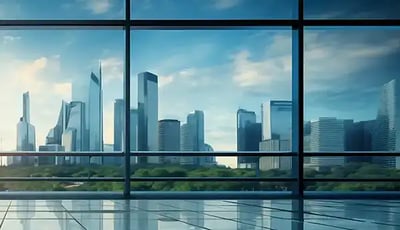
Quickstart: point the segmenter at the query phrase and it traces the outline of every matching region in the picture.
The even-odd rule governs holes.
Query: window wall
[[[268,195],[272,191],[303,197],[304,192],[329,191],[395,191],[400,178],[397,127],[400,109],[397,102],[398,51],[400,47],[398,28],[398,3],[391,1],[371,1],[359,8],[354,0],[321,5],[321,1],[302,0],[268,1],[231,0],[183,1],[146,0],[64,1],[56,2],[43,0],[35,2],[21,0],[0,2],[0,62],[2,85],[0,104],[3,108],[0,130],[1,150],[0,191],[60,190],[87,191],[114,191],[127,196],[151,191],[178,192],[227,192]]]

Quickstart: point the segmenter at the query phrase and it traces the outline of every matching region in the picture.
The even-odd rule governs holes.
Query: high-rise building
[[[114,128],[113,132],[114,136],[114,144],[112,145],[113,149],[109,149],[110,145],[104,144],[103,148],[105,152],[106,150],[105,146],[110,152],[114,151],[118,152],[119,151],[123,151],[124,149],[124,130],[125,122],[124,115],[125,109],[124,100],[122,99],[116,99],[114,103]],[[110,165],[121,165],[122,163],[122,158],[120,157],[107,157],[103,158],[103,164]]]
[[[203,111],[195,110],[194,112],[189,114],[187,118],[186,124],[183,124],[181,128],[181,151],[204,151],[205,144],[204,141],[204,115]],[[181,157],[181,164],[190,165],[204,165],[207,157]]]
[[[341,152],[345,151],[345,121],[331,117],[320,117],[319,120],[313,121],[311,123],[310,148],[311,152]],[[311,157],[311,164],[315,165],[319,170],[325,168],[333,166],[344,166],[344,157],[332,156],[334,157],[325,156],[323,157]]]
[[[81,152],[87,150],[87,144],[85,136],[86,133],[85,126],[86,128],[85,105],[83,102],[77,101],[73,101],[68,104],[68,109],[69,114],[67,115],[68,119],[65,130],[62,135],[62,144],[66,152],[74,152],[76,151]],[[63,159],[58,160],[58,162],[63,162],[67,164],[89,164],[89,157],[78,157],[70,156]]]
[[[261,139],[262,130],[261,123],[256,123],[256,116],[255,112],[242,109],[237,110],[237,151],[259,151],[259,143]],[[239,156],[237,159],[237,164],[238,168],[256,168],[258,159],[257,157],[253,157]]]
[[[262,140],[276,139],[285,140],[291,140],[292,120],[292,101],[276,100],[270,100],[263,104],[262,121]]]
[[[138,73],[138,124],[137,149],[140,151],[158,151],[158,76],[149,72]],[[159,157],[139,157],[139,163],[159,163]]]
[[[370,120],[368,121],[362,121],[350,123],[345,124],[345,151],[373,151],[373,135],[375,128],[376,120]],[[371,162],[373,158],[369,157],[354,157],[348,156],[350,157],[346,157],[346,162]]]
[[[394,79],[384,85],[381,92],[380,100],[380,104],[376,120],[377,124],[374,141],[374,150],[381,151],[400,151],[400,82],[396,79]],[[374,161],[382,164],[387,167],[393,167],[400,168],[400,157],[374,157]]]
[[[87,133],[88,134],[87,138],[89,141],[88,151],[103,151],[103,101],[102,80],[102,76],[101,65],[100,63],[99,78],[92,72],[90,76],[89,89],[89,93],[86,117],[86,121]],[[90,159],[90,163],[95,164],[102,164],[102,157],[93,157]]]
[[[159,151],[179,151],[180,149],[180,121],[172,119],[165,119],[159,121],[158,131],[159,133],[158,137],[159,147]],[[180,158],[175,156],[160,156],[160,162],[163,163],[170,163],[175,164],[180,163]]]
[[[136,109],[131,109],[130,112],[130,151],[137,151],[137,141],[138,123],[138,110]],[[131,164],[135,164],[139,161],[137,161],[137,157],[131,157],[130,162]]]
[[[214,156],[210,156],[206,157],[206,159],[205,164],[210,166],[217,165],[216,157]],[[212,146],[206,143],[205,143],[204,147],[204,151],[207,152],[214,152],[214,150]]]
[[[46,145],[49,144],[56,144],[61,145],[62,143],[62,134],[66,128],[67,127],[67,123],[69,119],[69,113],[70,115],[69,108],[69,104],[64,101],[62,101],[62,103],[56,125],[51,129],[49,131],[46,137]]]
[[[57,164],[56,160],[56,156],[38,156],[40,157],[35,157],[35,166],[50,165],[55,165]],[[62,152],[64,151],[64,147],[58,144],[45,144],[47,145],[43,145],[39,146],[39,152]]]
[[[264,171],[272,169],[289,170],[292,168],[292,161],[291,157],[286,157],[272,156],[270,157],[261,157],[259,161],[259,169]],[[270,152],[283,151],[290,151],[290,145],[289,140],[271,139],[267,139],[269,140],[264,140],[259,143],[259,147],[260,151]]]
[[[23,93],[23,115],[20,119],[17,125],[17,151],[35,151],[36,149],[35,128],[30,122],[30,103],[29,92]],[[20,164],[25,165],[34,165],[34,157],[24,157],[18,156],[16,157],[12,157],[12,162],[9,163],[16,165]]]
[[[124,123],[125,125],[124,118],[124,110],[125,112],[124,105],[124,100],[122,99],[116,99],[114,103],[114,141],[113,150],[116,151],[121,151],[123,150],[124,128]]]
[[[262,105],[262,140],[259,145],[259,150],[268,152],[269,151],[291,151],[291,141],[292,119],[292,102],[283,100],[270,100]],[[260,158],[260,169],[264,170],[275,169],[287,170],[291,168],[292,164],[290,157],[271,156],[273,157],[264,157]]]

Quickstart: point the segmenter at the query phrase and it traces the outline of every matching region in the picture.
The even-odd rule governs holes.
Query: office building
[[[291,157],[270,156],[272,157],[261,157],[259,161],[259,169],[263,171],[269,170],[271,169],[290,170],[292,167],[292,161]],[[289,140],[270,139],[268,140],[264,140],[259,143],[259,147],[260,151],[267,152],[276,152],[283,151],[287,152],[291,151],[291,148]]]
[[[114,103],[114,141],[113,150],[116,151],[123,151],[124,128],[125,121],[124,116],[124,110],[125,112],[124,105],[124,100],[122,99],[116,99]]]
[[[38,156],[40,157],[35,157],[35,166],[50,165],[58,165],[56,159],[59,157],[53,156]],[[64,147],[62,145],[56,144],[45,144],[47,145],[43,145],[39,146],[39,152],[62,152],[64,151]],[[64,160],[62,159],[60,158],[60,160]]]
[[[159,151],[179,151],[180,149],[180,121],[172,119],[165,119],[159,121],[158,128],[159,133],[158,137],[159,145]],[[176,156],[160,156],[160,162],[163,163],[167,163],[176,164],[180,163],[180,158]]]
[[[36,143],[35,128],[30,122],[30,101],[29,92],[23,93],[23,115],[20,119],[17,125],[17,151],[36,151]],[[12,160],[11,164],[18,165],[34,165],[34,157],[25,157],[17,156],[11,158]]]
[[[99,76],[97,76],[92,72],[90,76],[88,101],[86,117],[86,124],[87,130],[89,143],[88,150],[91,151],[103,151],[103,99],[102,78],[101,63],[100,65]],[[90,159],[90,163],[95,164],[102,164],[102,157],[93,157]]]
[[[345,151],[345,124],[344,120],[337,119],[333,117],[322,117],[317,120],[311,122],[310,147],[311,152],[341,152]],[[337,156],[333,157],[325,156],[323,157],[311,157],[311,164],[315,165],[319,171],[333,166],[344,166],[344,157],[339,157]]]
[[[371,120],[367,121],[363,121],[355,122],[349,127],[345,127],[345,151],[373,151],[373,141],[374,143],[373,137],[376,124],[376,120]],[[372,157],[368,157],[362,156],[364,157],[349,156],[351,157],[346,157],[346,162],[372,162]]]
[[[158,151],[158,79],[157,75],[148,72],[138,73],[138,123],[137,150],[142,151]],[[155,156],[149,157],[139,157],[139,163],[159,163],[159,157]]]
[[[394,79],[384,85],[381,92],[380,101],[378,112],[376,120],[377,124],[375,135],[376,139],[374,144],[374,150],[379,151],[400,151],[400,82],[396,79]],[[400,157],[374,157],[374,162],[382,164],[386,167],[395,168],[393,167],[400,168]]]
[[[204,115],[203,111],[195,110],[194,112],[187,115],[187,119],[186,124],[181,125],[181,151],[204,151],[204,145],[205,147],[204,138]],[[181,164],[188,165],[205,165],[206,157],[181,157]]]
[[[49,131],[46,137],[46,145],[49,144],[56,144],[61,145],[62,143],[62,134],[66,128],[67,127],[67,123],[69,119],[69,113],[70,115],[69,108],[69,104],[64,101],[62,101],[62,102],[59,114],[56,125],[51,129]]]
[[[237,112],[237,151],[259,151],[259,142],[261,141],[262,131],[262,127],[261,123],[256,123],[256,116],[255,112],[249,111],[240,108]],[[239,156],[237,159],[237,164],[238,168],[257,168],[257,161],[258,161],[257,157],[253,157]]]
[[[124,116],[125,108],[124,100],[122,99],[116,99],[114,103],[114,130],[113,128],[114,144],[110,145],[104,144],[103,150],[107,152],[120,152],[124,150],[124,131],[125,121]],[[103,160],[103,164],[108,165],[116,165],[120,166],[122,163],[122,158],[120,157],[105,157]],[[109,148],[111,145],[113,148]]]
[[[85,128],[86,126],[85,107],[85,103],[78,101],[72,101],[67,106],[69,111],[67,124],[65,129],[62,135],[62,144],[66,152],[78,152],[87,151],[87,141],[86,143],[87,138],[85,136],[86,132]],[[68,156],[63,160],[58,160],[58,162],[63,162],[66,164],[89,164],[89,157],[82,157]]]
[[[277,152],[282,151],[286,152],[291,151],[291,141],[292,119],[292,102],[283,100],[269,100],[262,105],[262,140],[259,144],[259,150],[267,152]],[[284,170],[288,170],[292,167],[291,157],[286,157],[274,156],[272,157],[264,157],[260,158],[260,169],[262,170],[279,169]]]
[[[130,112],[130,151],[137,151],[137,141],[138,123],[138,110],[136,109],[131,109]],[[137,157],[131,157],[130,162],[131,164],[135,164],[139,162],[138,161]]]

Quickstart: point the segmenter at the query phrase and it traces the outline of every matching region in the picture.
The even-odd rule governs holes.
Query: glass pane
[[[336,192],[345,191],[399,191],[400,187],[400,183],[396,182],[356,182],[352,181],[354,182],[315,182],[309,183],[307,182],[305,186],[305,190],[312,191],[338,191]]]
[[[305,110],[304,137],[305,151],[320,152],[375,151],[400,151],[400,135],[399,131],[400,119],[398,115],[400,111],[399,97],[400,87],[398,69],[398,65],[400,54],[400,30],[391,27],[375,28],[345,28],[326,29],[322,28],[305,30]],[[310,162],[305,162],[313,167],[328,168],[347,165],[345,157],[328,156],[310,158]],[[385,157],[383,152],[379,157],[374,157],[368,160],[373,164],[379,165],[382,170],[381,175],[384,176],[383,168],[400,168],[399,158],[393,157]]]
[[[292,30],[266,30],[253,29],[239,30],[189,30],[185,31],[171,30],[136,30],[132,32],[131,108],[131,141],[132,151],[270,151],[290,151],[291,115],[291,42]],[[257,168],[253,157],[216,157],[217,164],[235,168]],[[166,164],[165,159],[157,157],[142,157],[140,164]],[[194,157],[192,161],[180,163],[198,166],[203,164],[200,158]]]
[[[121,151],[122,135],[124,120],[124,101],[115,99],[122,98],[124,35],[123,30],[1,30],[0,57],[1,81],[5,83],[0,86],[1,97],[0,106],[7,109],[1,113],[0,132],[0,151],[15,152],[70,152],[72,156],[48,156],[44,157],[30,156],[13,156],[1,157],[1,164],[5,166],[4,171],[0,176],[4,177],[23,176],[45,177],[86,175],[84,170],[90,170],[90,166],[107,165],[115,167],[115,172],[109,171],[111,176],[122,172],[121,166],[124,158],[95,156],[97,157],[79,156],[77,152],[108,152]],[[59,171],[65,169],[63,173]]]
[[[110,191],[119,192],[123,191],[123,182],[82,182],[72,181],[64,182],[66,181],[61,182],[45,181],[30,181],[28,182],[0,182],[0,191],[9,191],[7,192],[14,191]]]
[[[324,161],[329,163],[332,157],[309,157],[305,158],[305,172],[304,174],[305,178],[345,178],[352,179],[365,178],[363,179],[369,178],[396,179],[400,178],[400,170],[395,168],[384,167],[377,161],[381,158],[388,158],[383,156],[375,157],[368,157],[357,156],[353,157],[334,157],[343,159],[344,163],[342,165],[328,166],[319,166],[318,162]]]
[[[0,3],[0,20],[25,19],[123,19],[125,15],[125,7],[124,0],[56,0],[58,1],[50,0],[37,0],[33,1],[29,0],[2,0]]]
[[[132,18],[137,19],[288,19],[297,18],[297,0],[281,0],[279,1],[271,0],[197,0],[143,0],[132,0]]]
[[[304,11],[305,18],[316,19],[396,19],[400,18],[400,2],[396,0],[329,0],[304,0]]]
[[[131,185],[132,191],[289,191],[292,189],[293,183],[289,182],[242,182],[244,181],[237,182],[233,182],[225,181],[225,183],[208,181],[209,182],[195,182],[191,181],[187,182],[175,182],[172,181],[168,182],[132,182]]]

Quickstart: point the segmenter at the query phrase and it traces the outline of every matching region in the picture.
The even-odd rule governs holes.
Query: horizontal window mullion
[[[322,26],[320,27],[331,26],[339,27],[352,26],[356,27],[359,26],[400,26],[400,20],[398,19],[306,19],[302,22],[304,26]]]
[[[221,156],[219,157],[225,156],[229,157],[236,156],[260,157],[271,157],[275,156],[284,157],[284,156],[288,157],[292,157],[297,156],[297,153],[291,152],[212,152],[190,151],[170,151],[166,152],[154,151],[140,151],[135,152],[131,152],[130,155],[133,156],[137,156],[141,157],[148,156],[172,156],[189,157],[194,156],[192,157],[211,156]]]
[[[400,152],[304,152],[304,157],[329,157],[344,156],[342,157],[359,156],[361,157],[366,156],[364,157],[372,156],[379,156],[383,157],[392,156],[400,156]]]
[[[304,178],[304,181],[307,182],[400,182],[400,178],[387,178],[383,177],[381,178]]]
[[[63,182],[61,181],[70,182],[119,182],[123,182],[125,178],[121,177],[0,177],[0,182],[3,181],[9,181],[18,182],[25,181],[23,182],[34,181],[46,181]]]
[[[290,27],[299,25],[297,20],[279,20],[271,19],[259,20],[245,19],[241,20],[229,19],[223,19],[221,20],[131,20],[130,22],[131,26],[135,29],[212,29],[210,28],[220,29],[236,27],[257,27],[261,26],[280,27]]]
[[[5,27],[11,29],[15,27],[19,29],[22,27],[22,29],[28,29],[31,27],[49,27],[51,30],[53,26],[54,30],[58,28],[62,29],[65,27],[72,27],[70,28],[78,27],[78,29],[100,29],[102,28],[107,29],[118,28],[123,29],[123,26],[127,24],[125,20],[36,20],[0,20],[0,27]]]
[[[278,178],[274,178],[270,177],[271,178],[249,177],[131,177],[131,182],[147,182],[168,181],[177,181],[206,182],[215,182],[219,181],[240,182],[295,182],[297,179],[293,177]]]
[[[50,156],[72,156],[77,157],[75,156],[84,157],[84,156],[91,157],[99,156],[102,157],[123,157],[125,153],[119,152],[60,152],[53,152],[49,151],[43,152],[27,151],[23,151],[25,152],[0,152],[0,156],[30,156],[28,157],[37,156],[47,157]]]

